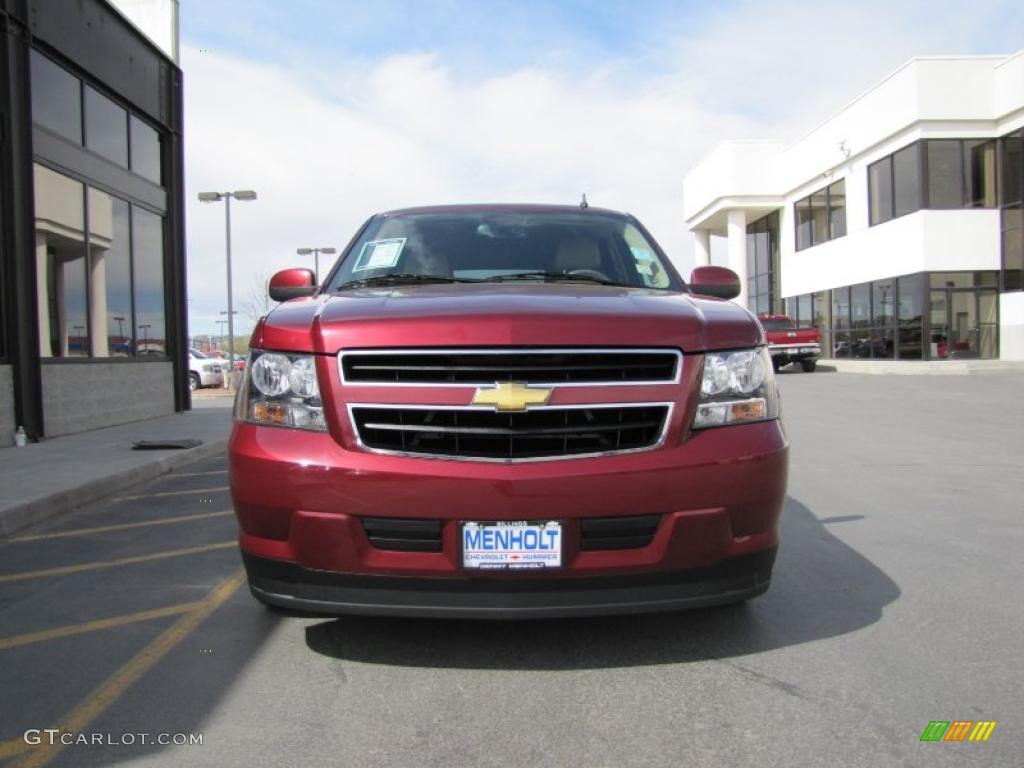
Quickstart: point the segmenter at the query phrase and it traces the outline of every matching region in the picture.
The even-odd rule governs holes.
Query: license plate
[[[557,568],[562,566],[562,524],[556,521],[536,522],[503,522],[464,522],[462,528],[462,559],[464,568],[486,570],[536,569]]]

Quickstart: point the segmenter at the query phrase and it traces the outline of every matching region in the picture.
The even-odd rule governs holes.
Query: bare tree
[[[247,292],[239,304],[242,312],[254,325],[271,310],[271,302],[268,292],[268,286],[271,276],[269,272],[261,272],[253,275]]]

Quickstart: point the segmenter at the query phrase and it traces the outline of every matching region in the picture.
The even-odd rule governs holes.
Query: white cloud
[[[450,69],[442,53],[395,55],[371,62],[285,63],[245,60],[184,45],[188,253],[192,332],[212,332],[217,312],[225,307],[223,206],[196,203],[198,191],[253,188],[260,200],[232,206],[236,297],[245,294],[255,276],[303,263],[295,247],[331,245],[341,248],[369,214],[401,206],[450,202],[577,202],[584,191],[592,204],[631,211],[644,222],[685,273],[692,264],[692,246],[680,214],[683,173],[723,138],[792,136],[797,127],[820,119],[913,54],[956,52],[958,22],[914,26],[912,14],[865,6],[777,6],[744,5],[719,14],[700,30],[661,30],[674,41],[658,53],[659,75],[646,74],[630,62],[611,58],[589,73],[526,65],[491,76]]]

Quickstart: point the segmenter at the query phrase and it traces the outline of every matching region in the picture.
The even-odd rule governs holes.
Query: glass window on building
[[[846,234],[845,205],[845,180],[841,179],[796,202],[794,206],[796,227],[796,251],[823,243]]]
[[[163,356],[167,353],[165,327],[163,217],[136,206],[132,206],[133,277],[135,304],[135,329],[137,355],[142,356]]]
[[[1006,291],[1018,291],[1024,289],[1024,207],[1018,204],[1013,208],[1004,209],[1001,213],[1002,221],[1001,245],[1002,251],[1003,282],[1002,289]]]
[[[124,167],[128,167],[128,112],[87,84],[85,88],[85,142],[87,148]]]
[[[1004,137],[1000,139],[1001,157],[1001,164],[1000,205],[1004,207],[1024,203],[1024,130]]]
[[[892,160],[891,156],[878,161],[869,167],[870,224],[875,225],[885,222],[893,218],[892,177]]]
[[[893,154],[892,170],[893,180],[893,216],[898,217],[918,210],[922,207],[921,194],[921,183],[920,150],[918,144],[913,144]]]
[[[928,200],[929,208],[948,209],[963,207],[964,199],[963,152],[960,140],[930,140],[925,142],[927,159],[928,177]]]
[[[36,50],[30,52],[30,84],[33,122],[50,130],[78,144],[82,143],[81,83],[78,78]]]
[[[40,165],[34,167],[36,255],[37,280],[40,284],[40,302],[38,310],[40,355],[44,357],[63,357],[88,356],[90,352],[84,198],[84,184]]]
[[[154,129],[136,116],[132,115],[130,121],[131,159],[131,169],[141,175],[157,184],[162,184],[161,163],[161,147],[160,134]]]
[[[92,298],[93,338],[93,354],[99,357],[125,357],[133,354],[130,226],[129,219],[129,203],[96,189],[89,188],[90,255],[91,269],[96,276]]]
[[[795,205],[796,239],[796,250],[802,250],[812,246],[812,239],[811,235],[812,227],[812,216],[810,202],[810,197],[798,201]]]
[[[748,308],[756,314],[771,314],[779,312],[782,304],[778,289],[778,233],[779,219],[778,212],[773,212],[747,225]]]
[[[845,179],[840,179],[827,188],[829,212],[829,237],[833,239],[844,236],[846,232],[846,206]]]
[[[817,245],[828,241],[829,237],[828,216],[828,198],[826,188],[814,193],[810,196],[811,214],[811,233],[812,245]]]
[[[1002,290],[1007,291],[1024,291],[1024,130],[999,139],[1001,172],[999,195],[1001,214]]]
[[[922,359],[922,340],[924,281],[922,274],[899,277],[897,281],[898,305],[897,317],[898,329],[898,358],[903,359]]]
[[[972,208],[997,206],[996,143],[991,140],[964,140],[963,145],[966,194],[965,205]]]

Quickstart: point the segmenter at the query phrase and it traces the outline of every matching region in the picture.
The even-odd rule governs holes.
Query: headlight
[[[245,389],[240,392],[236,415],[243,420],[257,424],[306,429],[317,431],[327,431],[317,378],[315,357],[310,355],[293,355],[253,350],[247,370]]]
[[[779,401],[777,387],[769,354],[766,348],[710,353],[705,354],[699,402],[693,425],[695,429],[745,422],[760,421],[777,418],[779,413]]]

